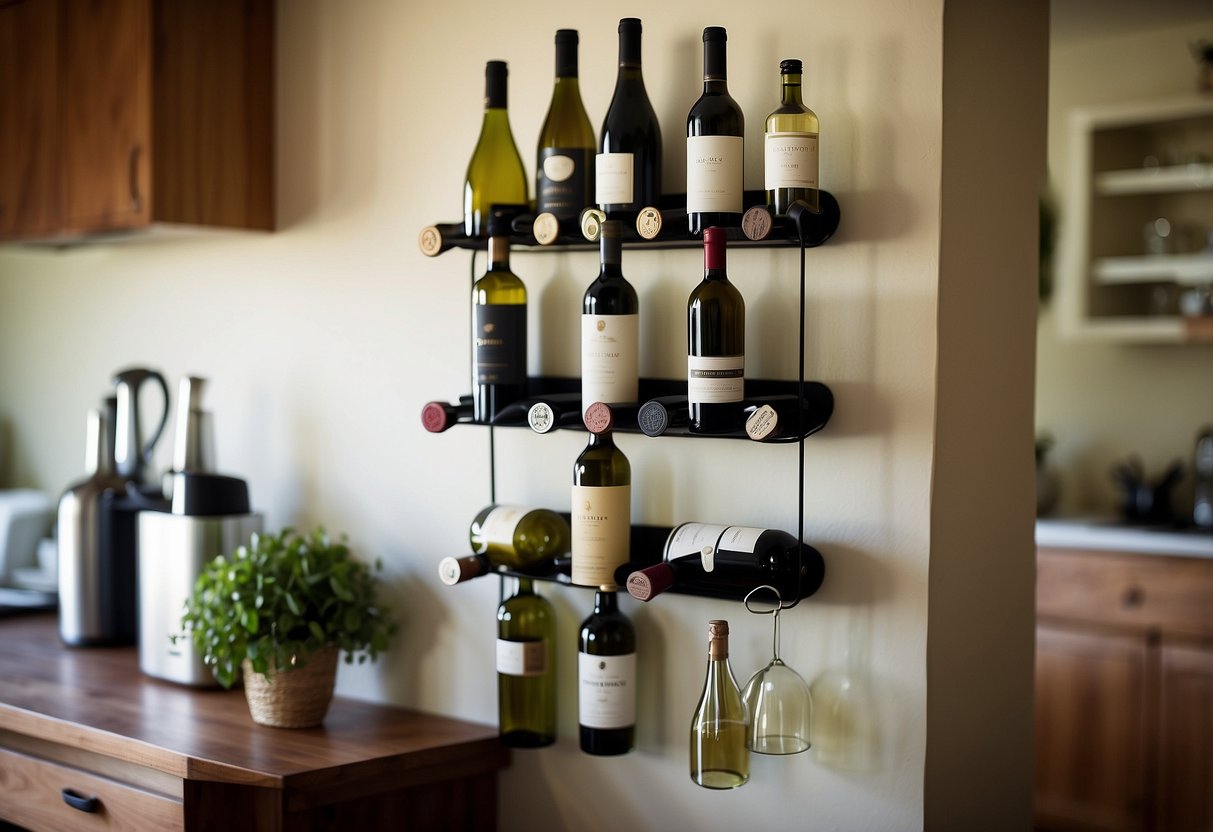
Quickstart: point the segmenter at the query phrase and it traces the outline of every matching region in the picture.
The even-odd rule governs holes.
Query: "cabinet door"
[[[58,217],[57,73],[57,0],[18,0],[10,3],[0,3],[0,105],[0,239],[51,234],[56,229]]]
[[[63,195],[63,226],[73,232],[140,227],[151,222],[151,141],[152,49],[150,0],[74,0],[62,21],[60,82]]]
[[[1160,733],[1159,751],[1157,829],[1173,832],[1206,832],[1213,829],[1213,644],[1164,644],[1161,653]]]
[[[1035,743],[1036,747],[1035,812],[1038,830],[1139,830],[1145,827],[1145,761],[1148,745],[1146,711],[1148,704],[1149,650],[1145,636],[1045,625],[1037,626],[1035,678]]]

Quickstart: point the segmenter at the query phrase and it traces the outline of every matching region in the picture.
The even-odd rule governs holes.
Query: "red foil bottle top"
[[[603,434],[612,427],[613,416],[609,405],[601,402],[595,402],[588,407],[584,416],[584,421],[588,431],[594,434]]]
[[[450,427],[447,412],[447,406],[441,402],[433,401],[426,403],[423,407],[421,417],[422,423],[425,429],[430,432],[441,432]]]
[[[705,270],[725,270],[726,229],[718,227],[710,227],[704,231],[703,236],[704,244]]]
[[[626,580],[626,589],[631,596],[642,601],[647,601],[670,588],[674,584],[675,578],[673,569],[666,563],[660,563],[631,573]]]

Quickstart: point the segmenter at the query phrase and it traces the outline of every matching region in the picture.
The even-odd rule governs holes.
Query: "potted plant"
[[[353,558],[343,539],[334,541],[322,528],[304,536],[288,528],[277,534],[256,534],[230,556],[219,555],[204,568],[187,603],[181,624],[221,685],[230,688],[242,668],[251,715],[257,723],[282,727],[309,727],[322,722],[331,701],[339,652],[345,652],[346,663],[374,661],[386,648],[396,626],[386,610],[376,602],[376,572],[383,567],[377,560],[373,568]]]

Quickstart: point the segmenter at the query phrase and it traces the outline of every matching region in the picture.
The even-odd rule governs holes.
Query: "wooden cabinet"
[[[1045,548],[1038,550],[1035,730],[1036,751],[1035,808],[1037,830],[1147,830],[1181,832],[1213,829],[1213,560]]]
[[[242,691],[195,690],[142,676],[134,648],[69,649],[60,644],[53,615],[0,621],[0,829],[6,821],[33,830],[243,830],[273,832],[280,830],[397,829],[434,832],[495,829],[497,772],[509,763],[509,751],[497,740],[497,728],[337,697],[322,727],[311,729],[276,729],[253,724]]]
[[[1203,298],[1213,283],[1213,221],[1213,97],[1194,95],[1172,99],[1096,106],[1075,110],[1070,119],[1070,166],[1059,270],[1059,317],[1066,334],[1128,342],[1213,341],[1213,312],[1198,316],[1181,316],[1181,296],[1190,292],[1189,301]]]
[[[73,238],[89,234],[145,228],[156,222],[254,229],[273,228],[273,3],[267,0],[12,0],[0,4],[0,69],[8,80],[0,89],[0,240]]]

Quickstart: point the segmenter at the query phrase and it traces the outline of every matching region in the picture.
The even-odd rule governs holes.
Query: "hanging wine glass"
[[[773,616],[773,657],[767,666],[754,674],[745,687],[742,699],[749,714],[751,728],[748,745],[752,752],[771,755],[788,755],[802,752],[810,748],[810,733],[812,718],[812,701],[809,687],[801,676],[782,661],[779,655],[779,614],[783,607],[782,598],[774,587],[764,585],[755,588],[746,597],[744,602],[748,611],[754,614],[769,614]],[[768,590],[776,598],[772,609],[756,609],[751,605],[753,596],[761,590]]]

